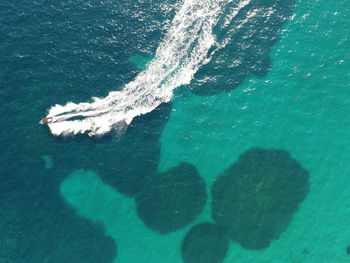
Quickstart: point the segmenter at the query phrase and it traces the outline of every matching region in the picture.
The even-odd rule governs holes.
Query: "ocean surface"
[[[350,0],[316,0],[197,0],[43,1],[1,0],[0,5],[0,143],[0,263],[253,263],[345,263],[350,261],[350,87]],[[46,115],[58,118],[48,127],[38,123]]]

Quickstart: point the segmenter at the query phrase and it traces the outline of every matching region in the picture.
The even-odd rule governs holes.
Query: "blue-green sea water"
[[[54,137],[47,127],[38,123],[52,105],[88,101],[93,96],[104,97],[111,91],[119,90],[148,67],[171,26],[171,22],[184,1],[173,0],[73,1],[17,1],[3,0],[0,4],[0,112],[2,116],[0,138],[0,263],[159,263],[252,263],[345,263],[350,261],[350,192],[350,118],[350,2],[346,0],[252,0],[229,20],[227,27],[221,27],[231,8],[219,14],[218,23],[212,30],[217,42],[226,44],[214,51],[188,84],[176,88],[171,102],[163,103],[149,113],[136,117],[125,130],[91,138],[85,134]],[[201,0],[205,4],[217,1]]]

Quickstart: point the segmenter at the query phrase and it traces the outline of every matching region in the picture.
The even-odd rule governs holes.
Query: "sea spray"
[[[101,135],[115,129],[121,124],[130,124],[134,117],[150,112],[162,103],[170,101],[173,95],[173,90],[178,86],[189,84],[195,74],[203,64],[208,63],[216,50],[225,46],[217,43],[213,31],[214,26],[218,23],[220,16],[224,14],[225,7],[235,1],[231,0],[184,0],[177,11],[171,24],[164,38],[159,45],[154,58],[144,71],[140,72],[134,80],[124,86],[121,91],[110,92],[104,99],[93,97],[91,103],[78,103],[68,102],[65,106],[55,105],[49,111],[47,118],[51,117],[51,121],[48,125],[53,135],[62,135],[83,133],[87,132],[91,135]],[[231,10],[226,19],[228,24],[242,8],[248,4],[250,0],[237,2]],[[208,53],[212,47],[212,52]]]

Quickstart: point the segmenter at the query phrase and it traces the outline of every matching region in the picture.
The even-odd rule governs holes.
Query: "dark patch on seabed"
[[[147,115],[135,118],[125,133],[119,138],[105,138],[92,146],[89,158],[86,163],[99,174],[104,181],[126,196],[134,196],[141,191],[145,183],[145,179],[156,172],[160,156],[160,144],[158,140],[166,122],[167,122],[171,107],[170,104],[163,104]],[[91,158],[95,158],[95,162],[91,164]]]
[[[346,252],[349,256],[350,255],[350,245],[346,247]]]
[[[309,173],[284,150],[264,149],[256,148],[248,150],[241,155],[237,161],[226,170],[223,174],[219,175],[212,188],[212,216],[215,222],[220,225],[226,227],[232,240],[237,242],[246,249],[263,249],[268,247],[272,241],[277,239],[280,235],[287,227],[293,216],[308,193],[309,189]]]
[[[185,263],[219,263],[223,262],[229,247],[229,238],[227,234],[225,229],[213,223],[205,222],[196,225],[192,227],[185,237],[183,241],[181,246],[182,258]]]
[[[179,230],[194,220],[200,213],[204,207],[207,197],[206,189],[204,181],[200,176],[197,170],[192,164],[182,163],[181,164],[163,173],[154,174],[145,180],[145,185],[142,191],[136,197],[137,209],[137,213],[141,220],[150,228],[163,234]]]
[[[271,48],[275,45],[284,24],[293,14],[294,0],[252,0],[248,5],[239,12],[228,27],[223,29],[223,21],[220,20],[214,31],[216,33],[218,42],[222,42],[225,38],[230,37],[230,42],[226,47],[220,50],[215,54],[210,62],[202,67],[196,74],[194,79],[190,85],[190,89],[197,95],[201,95],[205,96],[214,95],[218,93],[230,91],[236,88],[243,83],[246,78],[252,75],[259,77],[265,76],[271,68],[271,63],[269,55]]]

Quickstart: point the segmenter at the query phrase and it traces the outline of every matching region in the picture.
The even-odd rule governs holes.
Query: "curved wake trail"
[[[91,135],[101,135],[117,128],[118,123],[130,124],[134,117],[150,112],[162,103],[170,101],[173,95],[173,91],[176,87],[190,83],[194,75],[202,65],[210,61],[209,49],[213,46],[216,50],[221,47],[216,41],[212,31],[220,16],[224,11],[226,6],[235,0],[185,0],[177,12],[165,37],[161,42],[156,52],[155,57],[148,65],[147,69],[139,74],[133,81],[125,85],[121,91],[110,92],[108,96],[102,99],[92,97],[92,102],[76,104],[69,101],[65,106],[55,105],[49,111],[47,118],[52,117],[52,122],[48,124],[52,134],[57,135],[77,134],[87,132]],[[236,1],[238,2],[226,17],[229,21],[245,6],[251,1],[249,0]]]

